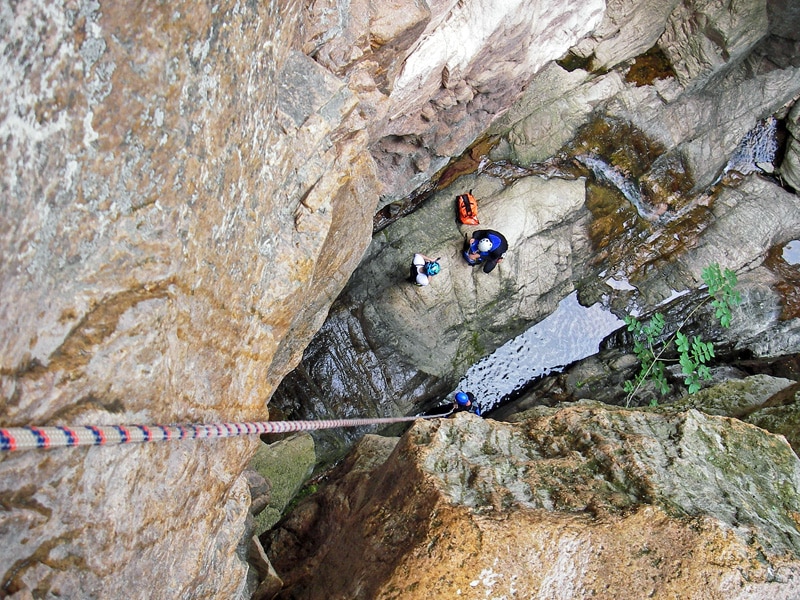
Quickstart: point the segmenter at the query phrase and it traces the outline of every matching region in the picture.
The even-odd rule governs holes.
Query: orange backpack
[[[471,191],[464,194],[457,196],[457,202],[458,218],[461,223],[467,225],[480,225],[477,215],[477,202]]]

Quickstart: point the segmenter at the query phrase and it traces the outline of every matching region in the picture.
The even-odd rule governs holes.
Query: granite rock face
[[[756,375],[736,381],[729,381],[703,390],[676,403],[676,407],[683,408],[696,407],[706,413],[737,418],[771,432],[783,435],[797,454],[800,449],[800,430],[797,425],[800,418],[800,383],[784,378],[765,375]]]
[[[482,0],[466,3],[449,0],[426,3],[415,0],[407,0],[380,5],[378,17],[374,3],[352,3],[346,15],[336,3],[316,3],[306,16],[313,22],[308,27],[306,46],[310,55],[346,78],[363,99],[362,111],[370,121],[371,150],[380,173],[382,203],[405,197],[467,148],[519,97],[532,78],[545,64],[560,57],[599,23],[606,5],[602,0],[549,2],[540,0]],[[393,34],[390,44],[385,39]]]
[[[800,321],[779,318],[785,299],[775,288],[787,285],[761,264],[769,250],[800,236],[798,196],[757,164],[730,160],[756,124],[789,116],[790,133],[798,110],[790,108],[800,92],[800,74],[794,42],[785,38],[785,23],[798,17],[786,3],[622,2],[609,2],[600,25],[562,56],[534,73],[521,98],[491,123],[485,144],[478,144],[443,172],[435,190],[415,212],[380,230],[299,366],[277,390],[273,403],[297,418],[344,414],[384,414],[425,410],[454,389],[465,369],[552,312],[560,299],[576,289],[583,305],[602,303],[620,317],[629,313],[647,314],[680,296],[670,327],[676,327],[703,298],[701,271],[713,262],[738,271],[745,301],[731,330],[720,331],[708,310],[695,313],[692,326],[739,351],[764,356],[800,352]],[[507,259],[493,274],[472,273],[460,258],[453,206],[456,196],[470,189],[477,195],[481,224],[509,234],[513,241]],[[411,255],[417,251],[443,259],[444,270],[428,289],[416,290],[404,281]],[[556,207],[553,221],[541,228],[538,224],[543,207]],[[339,441],[350,442],[361,433],[342,432]],[[584,202],[575,196],[583,180]],[[402,204],[390,205],[402,214]]]
[[[305,56],[290,50],[300,7],[296,4],[140,5],[135,12],[124,3],[32,2],[3,4],[0,117],[2,213],[0,231],[0,275],[2,424],[6,426],[264,420],[271,391],[295,362],[367,246],[376,198],[374,165],[367,152],[367,132],[342,125],[358,103],[345,84]],[[235,598],[244,590],[246,548],[239,552],[250,499],[242,472],[255,447],[253,440],[238,440],[17,454],[0,458],[2,595],[31,592],[37,597]]]
[[[800,461],[783,438],[732,419],[709,416],[694,410],[671,413],[613,410],[590,402],[567,408],[530,410],[511,425],[462,414],[451,419],[416,422],[385,460],[376,460],[373,439],[365,438],[323,490],[303,502],[267,539],[269,556],[286,585],[279,597],[419,598],[503,596],[566,598],[595,596],[603,598],[793,598],[800,578],[800,526],[797,522]]]
[[[758,41],[768,34],[768,19],[766,3],[757,2],[743,3],[731,1],[725,2],[699,0],[691,3],[678,3],[666,22],[665,30],[657,43],[673,64],[680,83],[698,85],[722,67],[736,64],[744,58]]]

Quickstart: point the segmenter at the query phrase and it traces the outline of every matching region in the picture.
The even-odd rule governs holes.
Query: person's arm
[[[504,237],[501,236],[501,241],[500,245],[489,253],[489,260],[485,262],[483,269],[485,273],[491,272],[499,262],[503,260],[508,249],[508,244]]]
[[[471,260],[475,260],[480,254],[475,246],[477,239],[479,239],[477,235],[478,232],[475,232],[465,243],[464,253],[465,251]]]
[[[485,273],[489,273],[504,259],[504,255],[499,256],[501,257],[495,258],[492,256],[484,263],[483,270]]]

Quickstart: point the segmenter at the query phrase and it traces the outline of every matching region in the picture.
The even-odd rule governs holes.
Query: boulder
[[[515,335],[550,312],[546,299],[556,289],[569,291],[572,226],[580,214],[585,196],[583,180],[524,178],[507,187],[494,180],[485,177],[459,182],[472,190],[478,201],[479,226],[465,226],[455,222],[455,196],[445,193],[376,237],[365,255],[362,268],[356,270],[345,297],[361,305],[374,330],[373,336],[379,346],[390,346],[401,356],[427,373],[441,378],[466,368],[479,354],[475,349],[494,349],[511,334]],[[510,246],[505,259],[490,275],[468,265],[462,257],[463,242],[472,232],[486,228],[494,229],[504,234]],[[416,251],[441,259],[442,270],[427,288],[417,288],[406,281],[411,258]]]
[[[786,438],[796,453],[800,454],[800,430],[797,426],[800,415],[800,383],[784,378],[760,374],[739,379],[731,380],[682,399],[670,406],[668,410],[680,410],[688,408],[696,408],[706,413],[737,418],[771,432],[782,435]]]
[[[272,600],[279,592],[283,585],[283,583],[270,563],[257,537],[253,536],[249,549],[248,560],[252,568],[248,576],[254,580],[254,584],[248,597],[252,600]]]
[[[250,465],[243,473],[247,481],[251,499],[250,511],[252,515],[257,516],[267,507],[271,499],[271,482]]]
[[[461,413],[452,419],[419,421],[402,437],[387,460],[372,470],[358,470],[349,458],[321,492],[309,498],[268,537],[267,553],[285,585],[278,598],[371,597],[413,596],[417,598],[511,596],[566,598],[591,596],[622,598],[793,598],[800,575],[800,526],[797,522],[800,462],[784,438],[732,419],[706,415],[695,410],[670,413],[610,409],[591,402],[569,407],[530,411],[510,425]]]
[[[743,137],[761,119],[780,112],[797,97],[800,87],[796,44],[769,33],[797,20],[796,10],[770,2],[771,22],[764,2],[738,4],[698,2],[682,3],[615,2],[609,6],[600,25],[570,51],[584,60],[570,66],[566,58],[536,74],[518,103],[492,125],[491,134],[502,136],[493,158],[514,160],[526,166],[533,161],[544,161],[556,154],[590,118],[592,111],[629,122],[662,147],[662,156],[651,168],[657,172],[670,162],[683,163],[693,179],[695,194],[715,182]],[[665,63],[643,83],[632,77],[632,61],[644,55],[656,38]],[[791,173],[791,158],[786,168]]]
[[[797,381],[778,391],[761,404],[749,411],[742,417],[745,421],[761,428],[784,436],[791,445],[795,452],[800,455],[800,392]]]

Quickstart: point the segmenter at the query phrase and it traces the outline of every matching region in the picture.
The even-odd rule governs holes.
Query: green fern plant
[[[722,270],[716,262],[702,271],[702,278],[708,288],[708,297],[689,314],[673,335],[658,348],[658,341],[665,327],[665,317],[660,313],[656,313],[646,325],[631,315],[626,315],[624,321],[628,330],[633,334],[634,342],[633,350],[640,363],[640,369],[634,379],[625,382],[626,406],[630,406],[631,402],[644,382],[648,380],[653,381],[658,391],[663,395],[670,390],[665,375],[665,359],[661,357],[674,341],[685,384],[690,395],[700,390],[702,380],[711,379],[711,373],[707,364],[715,356],[713,342],[704,340],[699,336],[688,337],[680,330],[698,309],[710,301],[715,310],[715,316],[722,327],[729,328],[732,318],[732,309],[741,302],[740,293],[734,288],[737,284],[737,277],[734,271],[728,269]],[[656,404],[654,399],[650,405]]]

